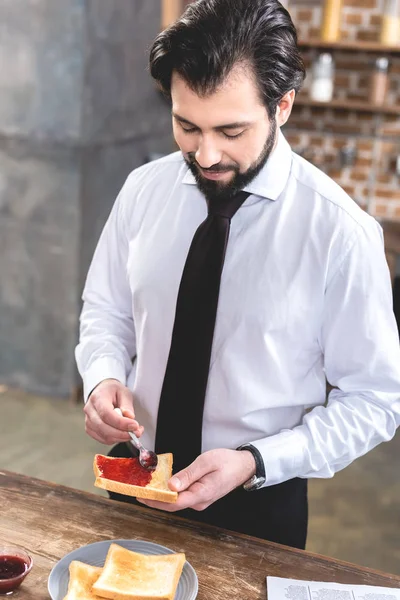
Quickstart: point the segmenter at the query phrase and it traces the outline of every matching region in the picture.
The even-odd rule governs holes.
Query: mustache
[[[217,164],[212,166],[208,168],[201,167],[197,161],[196,160],[194,156],[189,153],[188,155],[188,159],[190,163],[194,165],[199,169],[207,173],[222,173],[230,171],[237,171],[238,167],[235,165],[221,165]]]
[[[212,167],[208,168],[200,167],[202,171],[209,173],[221,173],[230,171],[234,170],[234,167]]]

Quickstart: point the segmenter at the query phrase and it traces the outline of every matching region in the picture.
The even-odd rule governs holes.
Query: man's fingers
[[[134,418],[134,412],[123,408],[122,413],[123,411],[123,416],[125,419],[129,419],[129,422],[125,421],[125,424],[127,424],[127,428],[125,430],[133,432],[137,437],[141,437],[143,433],[144,429],[144,427],[139,425],[138,420],[137,422]]]
[[[93,430],[89,428],[91,427],[86,427],[85,429],[87,434],[95,440],[99,442],[104,444],[105,443],[101,436],[97,434],[98,433]]]
[[[134,403],[133,396],[132,392],[126,388],[123,388],[118,391],[117,401],[118,405],[122,412],[125,417],[135,419]]]
[[[93,432],[97,435],[97,439],[103,443],[108,445],[112,445],[116,443],[129,441],[130,439],[129,434],[122,432],[104,425],[100,428],[92,427],[92,425],[86,426],[86,432],[93,437]]]
[[[110,426],[102,421],[100,417],[95,411],[91,411],[90,414],[86,414],[85,425],[86,432],[93,437],[94,437],[91,432],[95,432],[98,437],[97,439],[103,443],[110,445],[118,442],[130,440],[129,434],[116,428]]]
[[[87,404],[88,408],[93,407],[103,422],[121,431],[129,431],[138,427],[133,408],[133,396],[131,391],[119,382],[115,381],[105,380],[104,385],[101,384],[94,389]],[[125,416],[122,416],[114,410],[115,407],[119,407]]]
[[[162,510],[169,512],[174,512],[182,510],[192,506],[193,500],[194,502],[193,493],[187,491],[179,494],[178,499],[176,503],[169,503],[152,500],[137,498],[138,502],[150,507]]]
[[[215,470],[210,465],[209,461],[203,457],[205,455],[200,455],[197,459],[186,468],[175,474],[172,477],[168,482],[169,488],[173,491],[181,492],[188,489],[193,484],[198,481],[204,476]]]
[[[142,435],[144,431],[144,426],[137,426],[139,427],[135,430],[133,430],[133,433],[135,433],[136,437],[140,438]]]
[[[203,511],[207,508],[213,503],[211,502],[206,502],[208,503],[203,503],[196,505],[192,506],[192,509],[196,511]]]
[[[125,409],[126,408],[121,408],[122,412],[124,417],[134,420],[135,420],[135,414],[133,410]]]
[[[212,485],[213,479],[211,474],[210,477],[206,476],[201,481],[197,481],[186,490],[179,493],[177,503],[167,503],[149,500],[144,500],[146,505],[154,508],[158,508],[170,512],[174,512],[188,508],[193,508],[196,510],[204,510],[201,508],[195,508],[198,506],[204,506],[204,508],[211,503],[210,488],[210,482]]]
[[[134,420],[135,418],[134,403],[133,394],[128,388],[124,387],[119,389],[117,395],[117,404],[123,413],[124,417]]]
[[[139,437],[143,434],[143,429],[136,420],[133,405],[133,396],[131,391],[121,383],[115,380],[106,379],[94,388],[84,408],[86,416],[86,429],[87,433],[99,441],[107,444],[111,444],[121,441],[128,441],[130,438],[127,432],[133,432]],[[121,412],[114,411],[117,406]]]
[[[247,466],[242,459],[241,453],[231,449],[215,449],[206,452],[200,456],[190,465],[172,477],[169,481],[169,488],[178,491],[178,498],[176,503],[165,503],[148,500],[142,502],[148,506],[170,512],[174,512],[189,508],[199,511],[203,510],[230,492],[242,482],[247,480],[254,469],[254,465],[250,461]]]
[[[118,430],[123,431],[127,431],[138,428],[138,423],[134,420],[118,414],[114,409],[110,409],[109,405],[105,406],[101,404],[95,407],[100,418],[102,422]]]
[[[124,441],[119,438],[117,438],[114,436],[104,436],[103,433],[90,428],[90,426],[86,428],[86,433],[91,437],[97,441],[103,444],[108,445],[112,445],[119,442]]]
[[[92,431],[96,431],[102,438],[101,442],[111,444],[120,441],[126,441],[130,439],[129,435],[125,432],[131,431],[140,436],[143,432],[143,428],[140,427],[137,421],[120,416],[112,409],[103,409],[100,401],[87,403],[84,409],[86,416],[86,432],[89,426]]]
[[[187,490],[180,492],[176,503],[167,503],[144,499],[137,498],[138,501],[150,507],[155,508],[169,512],[176,512],[187,508],[191,508],[197,511],[201,511],[205,509],[216,500],[225,494],[220,494],[220,483],[217,471],[208,472],[208,473],[199,480],[194,482]]]

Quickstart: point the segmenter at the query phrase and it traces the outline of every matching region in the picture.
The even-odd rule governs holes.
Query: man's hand
[[[179,492],[177,503],[169,503],[140,499],[136,499],[146,505],[151,507],[173,512],[188,508],[201,511],[245,482],[255,474],[256,467],[253,455],[247,450],[239,451],[227,449],[214,449],[201,454],[194,462],[185,469],[174,475],[169,481],[170,490]]]
[[[86,433],[99,442],[109,445],[120,442],[130,440],[130,436],[127,432],[132,431],[139,437],[143,434],[143,429],[135,419],[135,415],[133,407],[133,396],[131,391],[120,382],[114,379],[106,379],[96,386],[90,395],[84,407],[85,417],[85,425]],[[123,417],[114,412],[114,407],[119,407],[124,415]]]

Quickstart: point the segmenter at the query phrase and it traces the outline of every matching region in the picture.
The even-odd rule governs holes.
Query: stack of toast
[[[185,561],[185,553],[179,553],[164,555],[145,555],[128,550],[112,542],[109,548],[103,568],[91,566],[78,561],[71,561],[69,569],[70,575],[68,593],[63,600],[100,600],[104,599],[121,600],[174,600],[177,587]]]

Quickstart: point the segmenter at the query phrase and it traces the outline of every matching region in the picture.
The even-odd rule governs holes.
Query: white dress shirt
[[[392,309],[391,283],[383,249],[382,229],[373,218],[361,210],[334,181],[293,152],[281,132],[277,146],[261,173],[244,189],[251,194],[233,218],[222,277],[203,421],[203,451],[215,448],[234,448],[249,441],[263,454],[268,486],[296,477],[329,477],[383,441],[391,440],[400,421],[400,358],[398,332]],[[134,392],[136,418],[144,427],[143,444],[154,449],[158,405],[171,341],[178,289],[184,264],[194,233],[207,214],[206,202],[179,152],[133,170],[120,192],[100,239],[87,278],[81,322],[81,339],[76,351],[78,367],[84,381],[84,397],[104,378],[116,378]],[[334,388],[325,407],[326,378]]]

